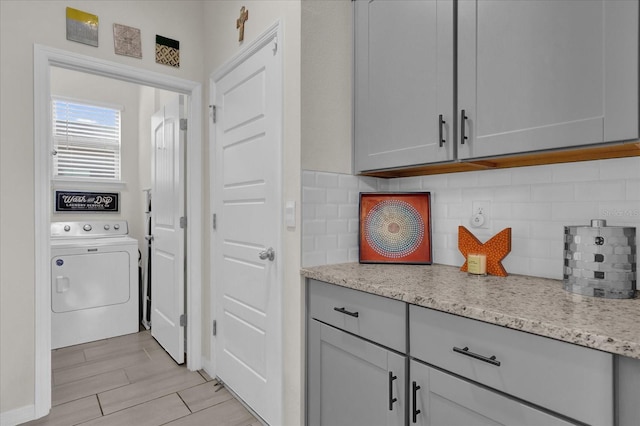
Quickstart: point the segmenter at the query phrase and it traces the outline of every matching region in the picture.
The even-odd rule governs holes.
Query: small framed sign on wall
[[[115,192],[95,192],[73,191],[55,191],[55,212],[119,212],[119,193]]]

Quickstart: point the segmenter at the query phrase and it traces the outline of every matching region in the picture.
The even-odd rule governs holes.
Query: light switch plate
[[[287,228],[295,228],[296,224],[296,202],[294,201],[286,201],[285,206],[285,224]]]

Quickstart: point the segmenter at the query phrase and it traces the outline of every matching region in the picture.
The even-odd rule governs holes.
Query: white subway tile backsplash
[[[345,234],[349,232],[349,219],[333,219],[327,221],[326,229],[328,234],[332,235],[333,234],[340,235]]]
[[[342,175],[338,175],[338,187],[345,189],[353,189],[357,190],[359,186],[359,182],[360,178],[358,176],[352,175],[348,175],[340,174]]]
[[[564,226],[562,223],[550,221],[543,221],[533,220],[530,225],[530,229],[531,235],[537,238],[541,239],[554,240],[558,239],[558,236],[562,235],[564,231]]]
[[[338,212],[339,204],[311,204],[311,206],[315,207],[315,216],[312,218],[329,219],[338,219]]]
[[[626,192],[626,197],[627,201],[640,200],[640,179],[636,179],[638,180],[633,180],[627,181]]]
[[[589,201],[593,200],[593,194],[599,194],[599,200],[617,200],[624,199],[626,192],[626,185],[624,180],[607,180],[609,181],[589,182],[582,182],[574,184],[575,185],[575,189],[574,193],[576,201]]]
[[[505,202],[495,202],[495,201],[491,203],[490,210],[490,215],[489,220],[509,220],[513,218],[517,218],[517,216],[514,216],[512,210],[512,204]]]
[[[316,236],[315,241],[315,251],[324,251],[329,252],[333,250],[338,248],[338,238],[337,234],[328,234],[324,235],[320,235]]]
[[[359,205],[350,204],[348,205],[343,205],[339,206],[339,218],[349,219],[352,218],[358,218],[359,212]]]
[[[349,193],[343,189],[339,188],[327,188],[326,199],[328,203],[345,204],[349,202]]]
[[[513,203],[511,206],[511,215],[514,219],[523,220],[547,220],[551,219],[552,210],[551,207],[551,203],[540,202],[542,203]]]
[[[305,203],[318,204],[322,204],[326,202],[326,190],[323,188],[303,187],[302,196],[302,202]]]
[[[507,186],[511,184],[512,180],[512,176],[511,169],[505,169],[501,170],[487,170],[481,173],[476,172],[478,176],[477,179],[477,185],[480,187],[494,187]]]
[[[558,279],[562,279],[563,271],[563,264],[562,259],[549,259],[533,258],[530,259],[531,271],[526,275],[531,275],[544,278]]]
[[[547,183],[552,182],[552,176],[548,168],[543,166],[530,166],[528,167],[523,167],[519,168],[512,173],[512,185],[516,186],[519,185],[525,185]]]
[[[339,182],[338,175],[331,173],[324,173],[318,172],[316,175],[316,182],[319,187],[326,188],[337,188]]]
[[[542,167],[549,168],[553,176],[553,182],[580,182],[598,180],[600,173],[600,167],[597,161],[588,161],[586,162],[566,163],[541,166]]]
[[[316,183],[316,173],[310,172],[304,172],[302,173],[302,177],[301,179],[303,188],[314,188],[317,186]]]
[[[347,233],[349,234],[338,235],[338,246],[339,248],[343,248],[350,249],[355,247],[357,248],[359,243],[358,240],[358,234],[356,233]]]
[[[422,177],[422,186],[424,190],[429,190],[442,189],[447,187],[447,177],[446,173],[441,175],[430,175]]]
[[[640,157],[628,157],[630,158],[625,158],[606,160],[602,160],[598,162],[600,169],[599,180],[618,179],[640,179]]]
[[[590,219],[597,218],[598,210],[597,199],[592,202],[570,202],[564,203],[558,202],[552,203],[552,220],[563,221],[568,225],[576,225],[590,223]]]
[[[497,201],[510,202],[524,202],[531,201],[531,185],[522,185],[518,184],[518,185],[500,187],[495,191],[493,200]]]
[[[314,266],[327,264],[327,253],[324,251],[311,251],[307,252],[302,252],[302,261],[304,266]]]
[[[349,249],[336,249],[338,250],[327,251],[327,264],[346,263],[350,261],[349,256]]]
[[[462,188],[462,196],[463,200],[475,201],[476,200],[489,200],[493,199],[496,191],[493,187],[485,187],[481,188],[477,187],[472,188]]]
[[[446,204],[454,202],[462,202],[462,190],[458,188],[454,189],[442,188],[433,188],[433,187],[428,190],[431,194],[432,203]]]
[[[321,219],[312,219],[310,220],[303,220],[302,232],[304,236],[305,235],[322,236],[326,234],[326,221]]]
[[[422,179],[419,177],[411,177],[400,180],[399,185],[399,191],[422,191]]]
[[[361,192],[375,192],[380,190],[379,179],[371,177],[361,177],[358,184],[358,187]]]
[[[492,170],[396,179],[386,179],[303,171],[302,242],[303,266],[358,261],[359,192],[377,192],[430,191],[432,228],[431,233],[434,262],[460,267],[464,261],[458,249],[458,225],[465,225],[483,242],[506,227],[512,227],[512,250],[502,263],[509,273],[562,279],[563,232],[566,225],[589,225],[591,219],[602,218],[611,226],[640,226],[640,157],[631,158],[515,168],[506,170]],[[490,230],[472,229],[469,224],[473,201],[491,201]]]
[[[477,186],[478,182],[478,172],[463,172],[461,173],[447,174],[447,188],[466,188],[473,187]]]
[[[575,196],[574,191],[574,185],[568,183],[564,184],[544,184],[531,186],[531,201],[538,202],[570,201],[573,201]]]

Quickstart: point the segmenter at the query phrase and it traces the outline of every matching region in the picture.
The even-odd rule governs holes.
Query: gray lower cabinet
[[[616,388],[617,396],[616,406],[618,422],[617,426],[637,426],[640,422],[640,359],[616,356],[616,367],[617,373]]]
[[[410,380],[409,384],[410,400],[409,425],[422,426],[468,425],[479,426],[509,425],[528,426],[557,426],[574,424],[527,405],[519,401],[497,393],[483,387],[411,359],[410,368]]]
[[[409,315],[411,357],[480,385],[528,404],[589,425],[598,426],[614,426],[614,360],[611,354],[438,311],[411,305]]]
[[[406,357],[313,319],[308,323],[308,399],[307,426],[386,426],[403,425],[405,421],[405,393]]]
[[[639,424],[638,386],[640,382],[640,362],[599,351],[371,294],[313,280],[307,280],[307,426],[472,425],[508,425],[519,426],[558,425],[629,426]],[[618,396],[614,400],[614,386]]]

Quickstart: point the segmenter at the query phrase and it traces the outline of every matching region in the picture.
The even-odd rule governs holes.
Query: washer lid
[[[136,248],[138,244],[138,240],[127,236],[115,236],[117,237],[101,238],[63,238],[51,239],[51,249],[70,248],[74,248],[78,247],[82,248],[89,247],[102,247],[123,246],[134,245]]]

